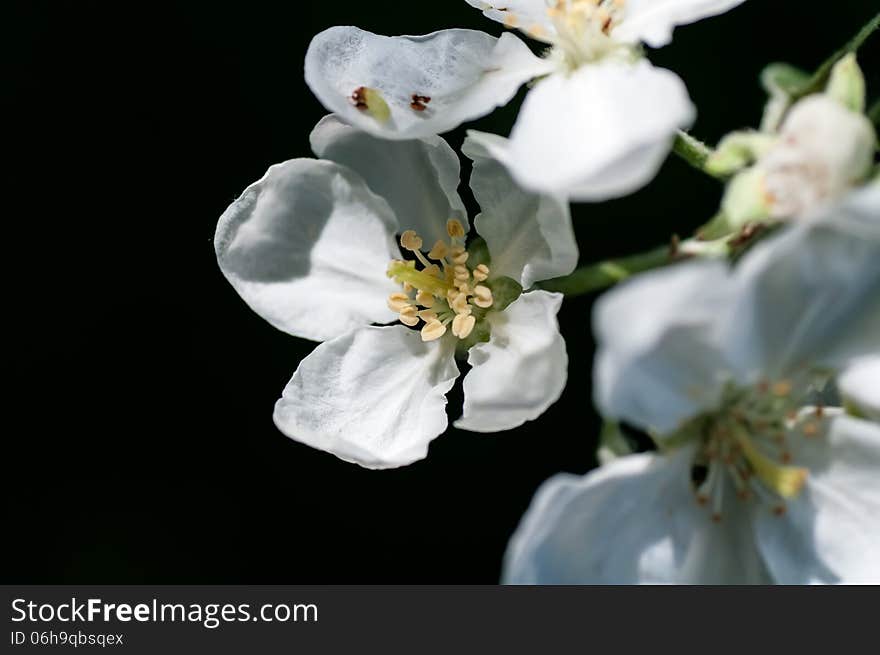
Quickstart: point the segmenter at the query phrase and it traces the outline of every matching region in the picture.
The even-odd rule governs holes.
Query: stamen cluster
[[[620,47],[611,37],[612,31],[623,19],[625,0],[554,0],[547,9],[548,15],[552,21],[556,31],[555,42],[565,62],[573,68],[599,59]]]
[[[721,521],[726,476],[730,478],[740,500],[747,501],[754,497],[770,506],[777,516],[785,513],[785,501],[798,495],[806,482],[808,470],[791,464],[792,456],[789,446],[792,438],[816,438],[820,433],[821,405],[814,410],[814,415],[803,420],[798,414],[802,395],[794,393],[795,384],[787,380],[774,383],[761,382],[753,387],[726,389],[720,410],[704,420],[700,428],[703,444],[694,462],[693,477],[697,501],[702,505],[711,505],[713,521]]]
[[[420,329],[422,341],[433,341],[443,336],[450,326],[453,335],[462,340],[470,336],[482,311],[491,307],[494,301],[491,289],[482,283],[489,277],[490,270],[484,263],[471,268],[467,265],[469,254],[465,247],[465,229],[458,219],[450,219],[446,224],[449,241],[438,240],[426,254],[422,252],[423,240],[413,229],[403,232],[400,238],[400,246],[414,255],[415,261],[391,261],[387,274],[403,286],[403,290],[389,295],[388,308],[398,313],[398,318],[404,325],[415,327],[423,323]]]

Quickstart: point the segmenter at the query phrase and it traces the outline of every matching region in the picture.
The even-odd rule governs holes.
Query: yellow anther
[[[418,312],[418,317],[425,321],[429,322],[438,318],[437,314],[434,310],[430,309],[426,309]]]
[[[472,274],[474,279],[478,282],[486,280],[489,276],[490,271],[488,267],[484,264],[480,264],[473,270]]]
[[[351,98],[354,103],[356,108],[369,114],[377,121],[383,123],[389,119],[391,114],[390,109],[379,90],[362,86],[353,91]]]
[[[454,267],[454,276],[456,281],[462,281],[467,282],[470,278],[470,273],[466,266],[459,264]]]
[[[491,307],[494,301],[491,289],[483,285],[477,285],[474,289],[474,299],[473,301],[476,306],[483,308]]]
[[[436,264],[432,264],[424,268],[422,272],[434,277],[441,277],[441,270]]]
[[[398,313],[411,304],[411,300],[407,293],[396,292],[391,294],[388,299],[387,303],[390,310]]]
[[[428,257],[435,260],[441,260],[446,257],[448,252],[448,248],[446,243],[440,240],[438,240],[429,252]]]
[[[424,342],[433,341],[443,336],[447,330],[446,326],[438,320],[434,319],[426,323],[426,324],[421,330],[421,337]]]
[[[458,219],[452,218],[447,221],[447,233],[450,237],[455,238],[462,238],[466,235],[463,225]]]
[[[416,296],[416,302],[417,304],[426,308],[430,308],[434,305],[435,297],[430,293],[426,291],[420,291]]]
[[[400,243],[404,249],[412,251],[420,250],[422,246],[423,242],[422,240],[414,230],[406,230],[401,234]]]
[[[399,319],[402,324],[412,327],[418,324],[419,320],[416,308],[413,306],[408,306],[399,312]]]
[[[462,252],[456,255],[452,259],[453,263],[457,265],[463,265],[468,261],[469,253],[464,249]]]
[[[450,304],[451,309],[457,314],[469,314],[471,310],[466,293],[459,293],[452,301]]]
[[[452,320],[452,334],[461,339],[465,339],[470,335],[474,328],[476,321],[475,316],[464,314],[459,314]]]
[[[469,296],[473,295],[473,292],[468,282],[464,281],[463,282],[455,284],[459,292]]]

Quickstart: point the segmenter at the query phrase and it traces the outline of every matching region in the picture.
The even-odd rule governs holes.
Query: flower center
[[[555,43],[554,55],[561,58],[562,62],[570,68],[575,69],[583,64],[595,61],[620,50],[629,51],[629,47],[612,39],[612,31],[623,19],[625,0],[549,0],[547,12],[556,30],[555,38],[550,39]]]
[[[784,514],[787,500],[797,497],[806,482],[809,470],[792,464],[791,444],[794,439],[817,437],[820,433],[821,406],[817,406],[812,415],[798,416],[803,395],[795,392],[795,387],[804,388],[789,381],[781,381],[774,383],[762,382],[752,387],[741,388],[729,387],[724,394],[721,408],[710,416],[698,419],[697,429],[703,441],[693,464],[692,476],[698,504],[711,508],[712,520],[721,521],[725,488],[735,490],[738,501],[747,502],[753,498],[770,507],[776,516]]]
[[[407,230],[401,235],[400,242],[402,248],[412,253],[416,260],[404,261],[395,260],[390,263],[387,274],[402,285],[402,291],[391,294],[388,300],[389,309],[398,313],[399,319],[405,326],[416,327],[421,323],[420,333],[423,341],[433,341],[443,336],[451,326],[452,335],[462,340],[470,336],[483,312],[492,306],[494,301],[491,288],[482,284],[489,276],[490,270],[484,263],[471,268],[467,265],[469,254],[465,247],[465,231],[460,221],[451,218],[447,223],[448,241],[438,240],[426,254],[422,252],[423,240],[414,230]]]

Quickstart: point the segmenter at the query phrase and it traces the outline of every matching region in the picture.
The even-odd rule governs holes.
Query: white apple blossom
[[[678,129],[690,125],[695,114],[683,82],[672,72],[651,66],[641,55],[641,42],[656,47],[668,43],[674,27],[727,11],[744,0],[521,0],[498,2],[468,1],[489,16],[550,46],[545,57],[536,57],[523,42],[509,32],[498,39],[476,30],[444,30],[423,36],[382,37],[353,27],[333,27],[314,37],[305,60],[306,82],[325,106],[368,132],[389,139],[403,139],[441,133],[508,102],[523,82],[538,80],[527,96],[509,140],[473,133],[498,160],[505,164],[522,187],[540,192],[560,193],[577,200],[598,200],[626,194],[649,182],[667,155]]]
[[[690,262],[635,278],[599,300],[594,323],[599,344],[594,379],[597,404],[606,415],[648,431],[658,444],[659,452],[623,456],[581,478],[563,474],[542,486],[511,542],[506,559],[506,581],[514,583],[880,583],[880,424],[818,403],[822,381],[847,370],[840,380],[843,395],[862,407],[876,406],[877,359],[880,343],[880,186],[853,193],[821,219],[800,223],[754,247],[733,269],[719,261]]]
[[[729,185],[721,207],[732,226],[768,220],[784,220],[805,217],[825,204],[834,201],[865,182],[872,168],[877,140],[872,124],[866,116],[851,110],[827,94],[813,94],[799,101],[788,112],[777,135],[736,135],[726,142],[737,148],[736,139],[758,145],[755,164],[734,177]],[[716,159],[725,157],[725,142],[721,143]]]
[[[505,431],[537,417],[561,395],[567,376],[567,354],[556,320],[562,296],[537,289],[520,294],[537,280],[568,274],[578,261],[567,202],[557,197],[533,195],[516,187],[506,170],[475,144],[464,144],[475,164],[470,185],[483,211],[474,221],[487,246],[489,259],[466,249],[467,219],[459,194],[459,161],[445,140],[435,136],[403,141],[380,140],[330,115],[321,121],[311,135],[312,149],[321,159],[295,159],[271,167],[263,178],[246,189],[219,219],[214,245],[221,270],[249,306],[276,327],[292,335],[323,341],[299,366],[275,406],[274,419],[279,429],[291,438],[369,468],[397,467],[425,458],[429,442],[447,428],[445,396],[459,375],[454,356],[467,354],[472,369],[464,380],[465,409],[455,426],[479,432]],[[397,243],[409,254],[404,260]]]

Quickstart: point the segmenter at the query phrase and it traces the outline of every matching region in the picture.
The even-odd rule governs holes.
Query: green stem
[[[855,53],[864,43],[880,26],[880,13],[878,13],[862,27],[852,39],[823,63],[809,79],[802,85],[792,90],[791,95],[792,102],[796,100],[810,94],[819,92],[823,90],[829,78],[832,69],[839,60],[850,53]]]
[[[673,146],[673,152],[694,168],[713,177],[719,177],[706,169],[706,162],[712,153],[712,149],[702,142],[685,132],[679,131],[676,136]]]
[[[608,260],[579,268],[567,276],[541,282],[537,286],[548,291],[560,292],[568,296],[574,296],[586,294],[604,289],[624,280],[633,274],[667,265],[673,261],[672,253],[669,245],[649,251],[624,258]]]

